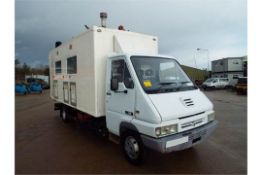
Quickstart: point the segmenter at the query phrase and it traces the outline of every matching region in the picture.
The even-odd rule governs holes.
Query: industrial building
[[[247,56],[243,56],[241,57],[229,57],[217,60],[212,61],[212,77],[222,77],[231,79],[239,77],[246,77],[247,75]]]

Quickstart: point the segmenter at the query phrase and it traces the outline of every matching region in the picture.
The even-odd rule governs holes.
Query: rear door
[[[125,58],[121,56],[122,57],[116,57],[108,60],[107,68],[107,72],[106,105],[106,117],[107,127],[109,131],[115,134],[119,135],[119,126],[122,121],[125,121],[130,122],[133,118],[134,114],[135,102],[135,90],[132,77],[131,77],[128,66],[125,61]],[[119,83],[118,84],[119,88],[115,91],[111,90],[111,81],[113,78],[117,78]]]

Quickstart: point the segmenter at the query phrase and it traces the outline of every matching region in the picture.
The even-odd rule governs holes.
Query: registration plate
[[[186,137],[184,137],[177,139],[169,141],[167,141],[166,145],[166,149],[167,148],[175,146],[188,142],[189,138],[187,135]]]

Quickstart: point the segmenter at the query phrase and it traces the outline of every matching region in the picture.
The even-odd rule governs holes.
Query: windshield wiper
[[[172,84],[176,84],[176,82],[161,82],[158,84],[165,85]]]

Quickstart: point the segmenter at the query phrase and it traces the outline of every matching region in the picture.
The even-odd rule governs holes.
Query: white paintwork
[[[167,141],[166,146],[166,148],[168,148],[182,144],[188,142],[189,138],[188,140],[188,136],[187,136],[185,137],[184,137],[177,139],[169,141]]]
[[[146,94],[140,84],[129,57],[134,54],[138,55],[155,56],[161,57],[158,53],[157,37],[130,32],[104,28],[94,26],[94,27],[56,48],[51,51],[49,55],[51,98],[96,117],[106,116],[107,129],[118,136],[120,123],[124,121],[132,124],[137,128],[140,133],[154,137],[156,137],[154,128],[172,124],[178,124],[178,133],[189,128],[183,129],[182,126],[187,123],[202,120],[202,122],[196,125],[190,127],[190,129],[207,123],[207,115],[213,111],[213,105],[200,90],[194,90],[156,94]],[[116,93],[110,90],[111,66],[111,61],[117,59],[124,59],[134,83],[134,89],[127,89],[123,83],[119,83],[119,91],[128,90],[128,93]],[[68,57],[77,56],[77,73],[68,75],[66,70]],[[62,62],[62,72],[56,75],[54,66],[55,62],[61,60]],[[194,101],[194,106],[188,107],[182,101],[186,98],[190,98]],[[178,119],[189,115],[196,115],[185,119]],[[180,142],[170,142],[168,146],[179,143]],[[134,115],[126,114],[125,111],[132,112]],[[64,86],[64,81],[69,84]],[[200,112],[204,113],[195,116]],[[106,95],[106,93],[111,93],[111,95]],[[74,107],[73,103],[77,104]],[[75,85],[71,86],[73,82]]]
[[[115,92],[110,89],[111,71],[111,63],[112,61],[121,60],[126,60],[126,56],[119,56],[111,58],[108,60],[107,69],[107,76],[106,81],[108,85],[106,88],[106,92],[112,94],[110,95],[106,95],[106,121],[107,127],[109,131],[117,135],[119,135],[119,128],[121,121],[125,121],[129,123],[133,119],[133,115],[128,115],[124,112],[128,111],[133,113],[134,115],[135,97],[135,88],[131,89],[126,88],[123,82],[119,83],[119,86],[118,91],[122,91],[126,90],[127,92],[128,93]]]
[[[133,101],[133,96],[126,99],[127,95],[122,93],[115,94],[114,98],[109,101],[112,96],[107,96],[107,113],[106,117],[107,125],[108,129],[114,134],[119,135],[119,124],[123,121],[129,122],[133,124],[137,128],[139,132],[149,136],[156,137],[154,128],[174,124],[178,124],[178,132],[180,132],[198,127],[207,123],[207,115],[213,112],[213,105],[210,101],[199,89],[193,90],[168,93],[150,94],[146,94],[141,86],[137,77],[134,69],[130,60],[130,55],[118,54],[109,59],[107,69],[108,76],[107,81],[107,86],[106,91],[113,93],[110,90],[110,82],[109,78],[111,74],[111,68],[110,70],[111,63],[111,59],[119,58],[123,58],[128,66],[131,75],[135,85],[135,101]],[[194,101],[194,106],[190,107],[185,106],[181,99],[185,98],[190,98]],[[180,127],[185,123],[198,121],[200,118],[202,122],[190,127],[184,128]],[[124,114],[124,109],[128,109],[136,114],[133,117],[128,115]],[[195,116],[183,119],[179,119],[177,118],[188,116],[190,115],[195,115]],[[123,86],[119,86],[119,90],[123,90]],[[139,113],[135,113],[136,109]],[[157,56],[161,57],[160,55]],[[134,110],[133,108],[134,103]]]
[[[50,97],[62,103],[64,103],[79,110],[89,114],[95,117],[105,116],[105,100],[106,62],[109,54],[120,52],[145,53],[154,55],[158,53],[157,37],[148,35],[131,32],[93,26],[88,30],[73,38],[67,42],[65,42],[60,46],[52,50],[49,54],[50,80]],[[70,105],[70,98],[68,103],[64,102],[63,85],[64,81],[69,82],[75,82],[76,86],[75,88],[76,92],[74,101],[76,101],[76,106]],[[77,55],[77,74],[67,75],[67,58]],[[62,61],[62,72],[59,74],[55,74],[55,62],[60,60]],[[53,84],[55,79],[58,84]],[[71,44],[72,49],[69,48]]]
[[[160,114],[162,121],[165,121],[177,119],[177,118],[192,115],[210,110],[212,110],[213,106],[209,99],[198,89],[194,90],[177,92],[168,93],[154,94],[149,95],[150,98],[152,102]],[[184,99],[190,99],[188,98],[192,99],[194,105],[190,106],[186,106],[182,101]]]

